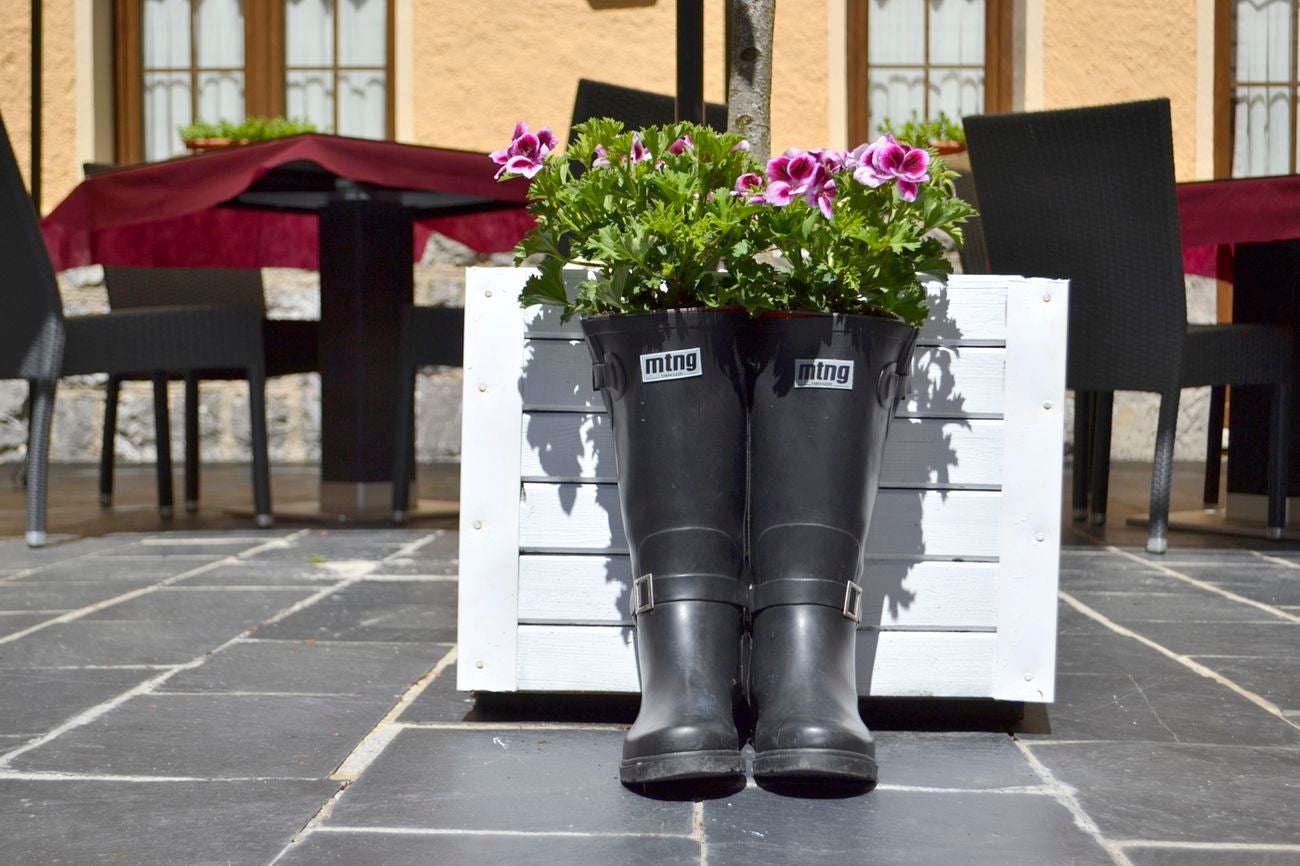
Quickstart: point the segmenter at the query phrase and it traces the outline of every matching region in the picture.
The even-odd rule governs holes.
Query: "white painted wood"
[[[997,563],[893,560],[867,561],[862,582],[865,589],[862,605],[863,626],[885,629],[991,630],[997,626]],[[519,622],[528,624],[631,625],[629,606],[631,575],[629,557],[594,555],[525,555],[520,558],[519,585]]]
[[[918,339],[921,345],[1001,345],[1005,340],[1005,279],[978,280],[967,277],[954,277],[947,284],[939,280],[928,280],[925,284],[929,297],[930,313]],[[557,307],[533,307],[525,313],[525,326],[531,339],[582,339],[582,333],[577,318],[563,324]]]
[[[931,347],[918,347],[914,357],[913,374],[908,384],[908,399],[899,415],[913,417],[1000,417],[1002,412],[1005,350],[997,347]],[[525,410],[592,412],[605,409],[600,395],[591,388],[591,358],[584,342],[564,340],[528,340],[524,350],[524,373],[520,383]]]
[[[1000,484],[1002,470],[1002,424],[1001,420],[899,419],[893,422],[886,446],[881,475],[881,486],[994,489]],[[521,469],[523,480],[617,482],[617,473],[612,429],[605,414],[542,412],[524,414],[521,447]]]
[[[1007,381],[1005,451],[1016,458],[1005,462],[1000,532],[1002,547],[997,654],[994,684],[995,698],[1045,703],[1054,699],[1057,591],[1059,574],[1065,366],[1068,283],[1064,281],[1010,279],[1008,292]]]
[[[992,697],[992,669],[997,637],[990,633],[930,632],[884,632],[859,634],[858,648],[859,694],[873,696]],[[519,626],[519,654],[518,686],[521,691],[556,691],[634,693],[639,689],[632,628],[613,626]]]
[[[518,292],[529,272],[511,269],[469,268],[466,283],[462,443],[458,638],[461,652],[458,668],[458,689],[512,692],[516,687],[517,632],[519,451],[522,405],[518,381],[524,343],[523,321],[518,306]]]
[[[866,546],[869,558],[905,558],[909,557],[983,559],[997,558],[1000,496],[996,491],[931,491],[891,489],[879,491]],[[627,553],[627,547],[622,525],[616,485],[524,482],[519,514],[519,542],[521,550],[537,552]]]

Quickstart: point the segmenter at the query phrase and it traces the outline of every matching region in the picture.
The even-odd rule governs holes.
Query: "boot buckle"
[[[856,623],[860,622],[863,588],[854,581],[849,581],[846,586],[842,612],[845,617]]]
[[[634,617],[654,608],[653,573],[648,573],[633,579],[633,595]]]

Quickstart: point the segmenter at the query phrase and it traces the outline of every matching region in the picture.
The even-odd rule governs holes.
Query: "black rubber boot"
[[[739,776],[745,773],[733,711],[741,698],[740,655],[747,587],[742,579],[746,475],[746,402],[736,337],[747,321],[744,314],[691,310],[588,318],[582,323],[594,359],[593,384],[602,391],[612,418],[618,463],[620,501],[635,580],[633,599],[642,697],[639,714],[625,740],[620,775],[624,783],[641,784]]]
[[[855,653],[861,596],[861,559],[879,478],[883,447],[898,388],[898,371],[909,372],[916,330],[896,321],[859,316],[802,315],[754,320],[747,352],[755,373],[750,421],[750,563],[753,575],[752,632],[749,691],[756,718],[753,740],[755,779],[789,783],[824,781],[865,785],[875,781],[877,771],[873,739],[859,716]]]

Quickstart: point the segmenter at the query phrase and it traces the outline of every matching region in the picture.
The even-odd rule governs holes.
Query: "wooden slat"
[[[993,629],[996,625],[997,563],[876,560],[868,561],[863,580],[865,590],[862,612],[863,625],[888,629]],[[577,555],[525,555],[520,558],[519,585],[519,622],[530,623],[593,625],[631,624],[629,609],[631,570],[627,556]]]
[[[886,446],[881,478],[882,486],[995,489],[1001,484],[1003,423],[999,420],[899,419],[893,423]],[[612,430],[605,414],[525,413],[521,446],[521,473],[525,480],[616,482],[617,472]]]
[[[957,491],[945,492],[892,489],[879,492],[866,549],[869,558],[934,558],[991,559],[997,557],[1001,494],[990,491]],[[519,540],[521,550],[534,552],[626,553],[627,549],[622,526],[617,485],[524,482],[520,501]]]
[[[858,635],[859,694],[879,697],[914,696],[961,698],[990,698],[996,634],[973,632],[881,632],[875,641],[868,632]],[[634,693],[639,690],[632,629],[615,626],[519,626],[517,684],[520,691],[553,691]]]
[[[999,343],[1005,339],[1006,278],[992,279],[959,275],[951,277],[947,286],[937,280],[926,283],[930,299],[930,315],[921,330],[920,340],[922,344],[942,343],[948,345]],[[567,322],[560,322],[560,309],[552,306],[536,306],[524,310],[525,325],[529,337],[535,339],[582,339],[582,330],[576,317]]]
[[[996,347],[932,347],[917,348],[907,403],[898,414],[905,417],[998,417],[1002,414],[1005,367],[1005,349]],[[524,367],[519,383],[525,410],[604,412],[601,396],[591,388],[590,356],[585,343],[574,340],[527,340],[524,349]]]

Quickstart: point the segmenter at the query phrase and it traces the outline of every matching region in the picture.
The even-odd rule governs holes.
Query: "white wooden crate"
[[[893,423],[867,548],[862,630],[858,642],[860,692],[876,696],[934,696],[1045,702],[1053,700],[1060,513],[1067,283],[1015,277],[957,276],[929,284],[932,312],[919,340],[908,398]],[[601,398],[590,386],[590,361],[577,322],[561,324],[554,308],[519,309],[518,296],[528,270],[471,268],[467,277],[460,548],[459,689],[475,691],[636,692],[638,683],[629,608],[630,568],[619,510],[612,434]]]

